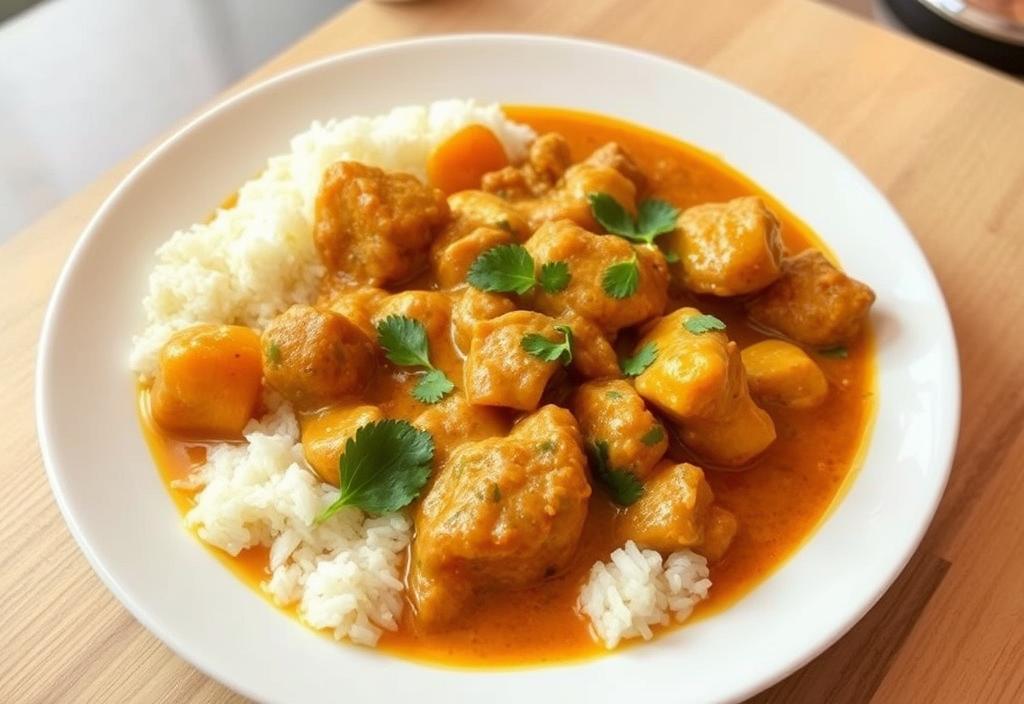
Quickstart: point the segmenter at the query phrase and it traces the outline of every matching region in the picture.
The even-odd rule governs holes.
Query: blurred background
[[[354,0],[0,0],[0,241],[6,239],[143,145]],[[927,4],[924,0],[817,0],[842,7],[869,20],[928,36],[927,26],[939,17],[934,8],[915,20],[913,13]],[[932,0],[946,10],[977,11],[988,6],[1009,15],[1019,11],[1024,22],[1024,0]]]

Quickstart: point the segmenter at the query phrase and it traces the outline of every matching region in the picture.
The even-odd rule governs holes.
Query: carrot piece
[[[428,160],[427,173],[429,182],[447,194],[469,189],[479,188],[482,177],[488,172],[498,170],[508,165],[508,158],[501,143],[490,129],[476,124],[463,128],[450,137],[437,148]]]

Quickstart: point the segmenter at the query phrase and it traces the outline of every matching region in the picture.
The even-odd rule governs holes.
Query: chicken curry
[[[416,527],[405,574],[407,607],[397,630],[383,634],[379,647],[413,658],[459,664],[515,664],[560,661],[601,653],[575,605],[591,565],[629,540],[665,555],[686,548],[707,559],[713,586],[697,616],[728,606],[781,564],[818,525],[852,472],[870,425],[874,388],[872,340],[867,315],[875,294],[842,272],[814,234],[769,195],[715,158],[682,143],[623,122],[566,110],[510,106],[505,113],[539,133],[524,163],[510,163],[495,136],[478,125],[458,132],[431,155],[427,182],[353,161],[340,161],[326,169],[315,205],[314,240],[326,272],[318,301],[288,308],[261,331],[234,325],[200,325],[180,331],[163,348],[158,374],[139,392],[144,426],[166,482],[185,477],[204,457],[204,442],[237,440],[269,389],[299,411],[303,452],[310,472],[353,497],[345,472],[370,472],[350,457],[359,443],[406,449],[405,461],[418,477],[399,499],[366,489],[363,510],[383,512],[407,505]],[[228,560],[255,585],[266,578],[266,548],[256,547]],[[171,488],[184,511],[189,492]]]

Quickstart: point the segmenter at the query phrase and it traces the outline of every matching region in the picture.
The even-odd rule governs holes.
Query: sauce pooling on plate
[[[450,664],[487,666],[562,661],[596,655],[623,635],[601,631],[582,597],[597,567],[628,542],[668,563],[679,559],[711,579],[706,598],[693,597],[698,617],[726,607],[758,584],[811,535],[853,472],[869,428],[874,395],[873,346],[866,317],[874,294],[834,266],[815,235],[757,186],[711,156],[682,143],[622,122],[567,110],[509,106],[505,114],[540,134],[524,163],[509,164],[496,137],[480,125],[466,128],[436,150],[427,167],[430,183],[356,162],[337,162],[325,171],[316,205],[314,240],[327,271],[318,300],[283,311],[262,332],[239,326],[207,325],[183,329],[165,346],[153,385],[140,393],[144,429],[168,486],[206,460],[206,442],[240,439],[245,422],[262,412],[260,394],[267,388],[297,409],[307,470],[342,491],[319,521],[354,506],[375,515],[403,510],[416,525],[404,573],[406,607],[395,630],[384,630],[378,647],[406,657]],[[224,558],[253,586],[268,579],[268,549],[261,545]],[[169,488],[184,512],[193,489]]]

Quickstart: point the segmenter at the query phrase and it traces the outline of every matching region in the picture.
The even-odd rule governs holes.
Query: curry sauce
[[[778,437],[773,444],[742,471],[715,467],[691,455],[674,437],[667,455],[676,462],[690,461],[703,467],[717,504],[736,515],[740,528],[724,559],[711,566],[711,596],[697,607],[696,619],[731,605],[776,569],[813,533],[852,476],[870,429],[875,390],[873,338],[869,327],[846,347],[844,358],[812,354],[829,381],[827,400],[814,409],[769,408]],[[605,560],[622,542],[612,527],[620,510],[598,486],[594,489],[579,545],[567,570],[532,587],[477,595],[464,616],[443,630],[424,632],[417,628],[411,609],[406,609],[398,632],[385,632],[377,647],[399,656],[453,666],[488,667],[551,663],[595,656],[608,652],[591,638],[587,623],[576,613],[575,602],[593,563]],[[518,106],[505,108],[510,119],[530,125],[539,133],[558,132],[568,140],[574,162],[581,159],[611,140],[626,148],[649,179],[650,194],[683,208],[753,194],[762,196],[780,222],[782,239],[790,255],[811,247],[828,250],[810,229],[753,183],[711,155],[677,141],[619,121],[566,110]],[[140,416],[146,437],[168,489],[183,514],[191,504],[188,493],[170,486],[206,458],[202,444],[182,442],[162,433],[148,413],[147,389],[140,389]],[[750,323],[741,302],[672,290],[668,310],[691,305],[724,321],[730,338],[742,348],[773,337]],[[371,392],[371,400],[389,417],[410,418],[423,409],[409,396],[410,376],[399,369],[382,380]],[[266,548],[254,548],[232,558],[217,554],[255,589],[267,576]],[[462,379],[463,358],[452,350],[437,349],[435,363],[453,379]],[[418,278],[410,288],[431,288],[436,284],[428,278]]]

